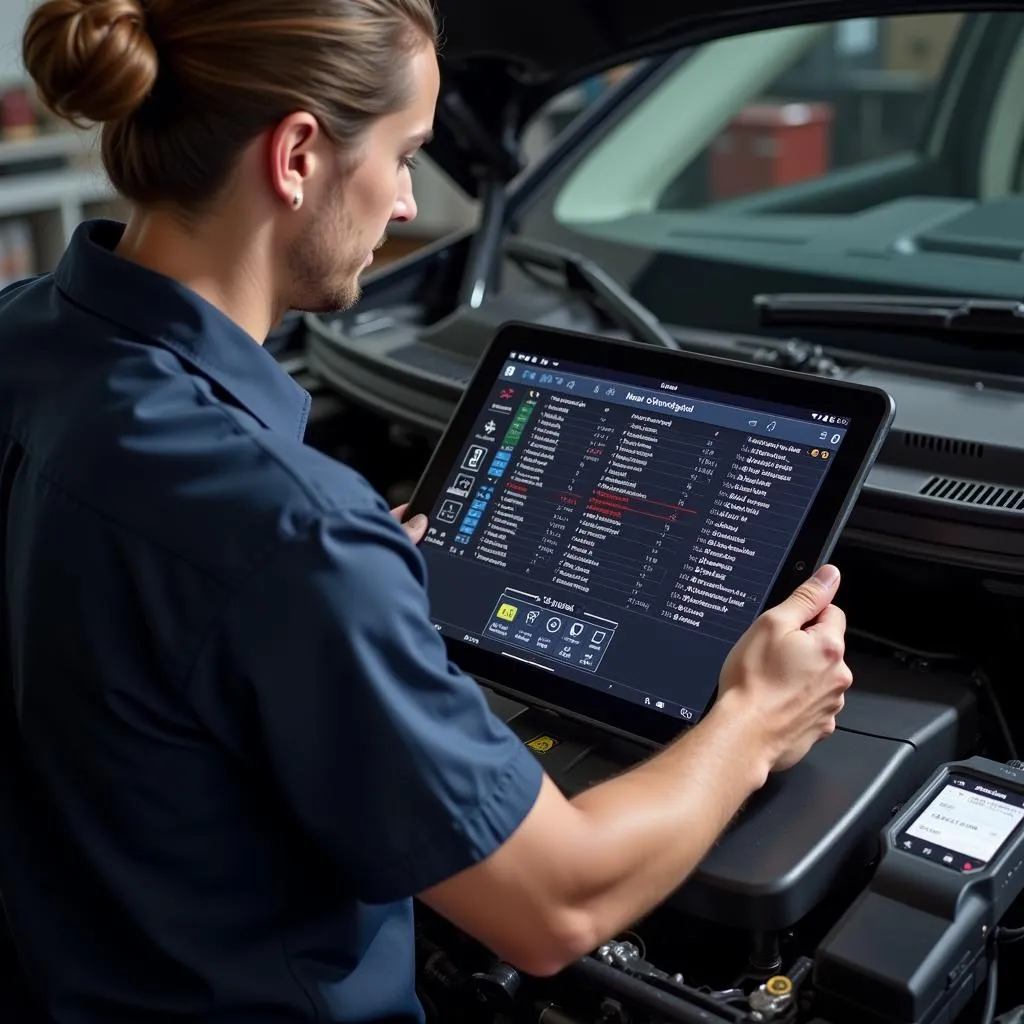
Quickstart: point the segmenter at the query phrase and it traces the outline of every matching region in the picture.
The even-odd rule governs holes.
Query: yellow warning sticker
[[[510,622],[514,620],[518,611],[518,607],[512,604],[505,603],[500,606],[497,612],[497,617]]]
[[[540,735],[526,742],[527,747],[537,753],[543,754],[554,748],[560,742],[557,738],[546,735]]]

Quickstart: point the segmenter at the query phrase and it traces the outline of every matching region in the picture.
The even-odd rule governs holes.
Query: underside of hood
[[[519,143],[524,126],[547,101],[569,87],[617,65],[664,54],[723,35],[757,31],[792,24],[864,17],[956,11],[1024,9],[1024,0],[1013,3],[976,2],[930,3],[919,0],[781,0],[771,3],[734,0],[608,0],[434,0],[441,27],[442,90],[437,113],[436,136],[426,151],[467,194],[479,195],[486,182],[511,180],[521,169]]]

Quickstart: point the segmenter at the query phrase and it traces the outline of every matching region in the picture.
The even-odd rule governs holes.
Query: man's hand
[[[408,508],[408,502],[390,511],[391,513],[401,523],[414,545],[417,544],[422,540],[426,533],[428,525],[428,518],[424,515],[417,515],[407,523],[402,522],[404,516]]]
[[[720,701],[756,717],[760,724],[759,733],[772,771],[781,771],[799,762],[816,742],[835,731],[835,717],[844,707],[844,695],[852,681],[852,674],[844,661],[846,617],[832,602],[839,582],[839,570],[826,565],[800,586],[784,601],[759,617],[730,652],[722,671],[720,681]]]

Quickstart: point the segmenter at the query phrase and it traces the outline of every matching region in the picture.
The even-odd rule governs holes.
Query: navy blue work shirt
[[[358,474],[301,443],[310,398],[251,337],[188,289],[114,255],[122,226],[94,221],[79,228],[57,271],[0,293],[0,706],[9,720],[0,771],[0,888],[26,973],[58,1024],[420,1021],[414,987],[413,896],[488,856],[516,829],[535,802],[542,774],[535,758],[489,710],[477,685],[451,665],[429,617],[422,557],[374,490]]]

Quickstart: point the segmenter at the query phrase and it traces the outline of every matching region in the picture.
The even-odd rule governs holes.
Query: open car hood
[[[748,0],[606,0],[434,0],[441,24],[442,89],[436,119],[436,137],[426,149],[434,161],[468,194],[479,195],[481,181],[509,181],[522,169],[518,149],[523,126],[547,101],[565,89],[611,67],[662,54],[721,35],[761,30],[795,23],[950,10],[1024,9],[1024,2],[1004,3],[981,0],[958,0],[946,3],[923,0],[783,0],[759,3]]]

